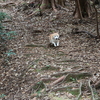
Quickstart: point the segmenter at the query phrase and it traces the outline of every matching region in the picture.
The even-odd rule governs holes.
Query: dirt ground
[[[40,17],[39,12],[29,17],[27,16],[37,9],[37,5],[36,7],[30,7],[25,10],[23,5],[25,1],[17,0],[16,0],[14,5],[12,4],[8,4],[11,6],[8,6],[0,8],[0,11],[6,12],[7,14],[11,16],[11,19],[6,19],[3,23],[4,26],[6,26],[6,30],[11,31],[15,31],[17,35],[13,39],[9,40],[6,42],[7,52],[12,49],[15,54],[16,52],[16,55],[11,55],[10,57],[6,58],[8,60],[4,62],[4,58],[0,58],[3,64],[1,64],[0,73],[0,100],[75,100],[76,96],[78,95],[74,95],[70,92],[65,90],[62,91],[59,87],[63,87],[64,90],[67,86],[69,86],[74,87],[71,89],[73,89],[79,88],[81,81],[83,84],[81,100],[92,100],[91,97],[91,92],[87,84],[90,79],[91,81],[91,87],[95,86],[99,80],[100,78],[100,42],[97,40],[84,33],[77,34],[73,34],[72,31],[74,28],[78,28],[81,31],[87,31],[95,35],[96,35],[96,24],[94,10],[92,10],[90,18],[86,18],[81,21],[81,20],[73,18],[73,14],[75,6],[73,1],[66,0],[66,11],[62,9],[58,8],[58,12],[56,13],[51,9],[47,9],[42,12],[44,14]],[[49,40],[48,38],[49,34],[53,33],[54,32],[59,32],[60,36],[60,46],[58,47],[53,47],[49,46]],[[48,87],[55,81],[52,79],[49,83],[49,78],[53,78],[57,78],[63,76],[64,75],[69,75],[69,76],[70,82],[63,82],[64,80],[58,84]],[[90,74],[88,75],[84,74],[83,76],[87,76],[83,78],[82,79],[74,77],[74,72],[75,74],[84,73]],[[48,78],[47,82],[43,80],[43,86],[45,86],[46,87],[39,90],[40,86],[39,84],[38,88],[36,85],[44,79]],[[99,88],[96,88],[96,96],[100,96],[100,85]],[[2,1],[1,3],[5,3],[10,0],[7,0],[6,2]],[[66,74],[62,73],[66,71]],[[57,77],[56,76],[57,72],[58,73]],[[70,75],[69,74],[69,73],[73,75],[72,76]],[[32,1],[27,0],[30,2]],[[100,16],[100,12],[99,15],[97,16]],[[98,11],[99,13],[99,8]]]

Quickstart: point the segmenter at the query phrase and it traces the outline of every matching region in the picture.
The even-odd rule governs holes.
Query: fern
[[[5,32],[7,33],[1,32],[0,34],[2,37],[2,38],[6,40],[7,39],[13,39],[14,37],[12,36],[16,35],[16,32],[15,31],[11,31],[9,32]]]
[[[0,12],[0,36],[2,34],[4,26],[3,26],[1,22],[6,18],[7,18],[7,14],[3,12]]]
[[[3,94],[2,94],[1,93],[0,98],[3,98],[7,95]]]
[[[0,31],[4,28],[2,24],[0,22]]]
[[[5,13],[4,12],[0,12],[0,21],[2,21],[6,18],[10,18],[10,16],[9,16]]]
[[[10,18],[10,16],[9,16],[5,13],[4,12],[0,12],[0,32],[3,30],[4,26],[2,25],[2,21],[6,18]]]
[[[10,18],[10,16],[9,16],[5,13],[4,12],[0,12],[0,34],[1,38],[6,39],[13,39],[14,37],[13,36],[17,34],[13,31],[7,32],[5,32],[3,24],[2,26],[2,21],[6,18]]]
[[[2,24],[3,20],[5,20],[5,18],[10,18],[6,13],[2,12],[0,12],[0,39],[1,37],[0,44],[2,39],[5,40],[15,38],[12,36],[16,35],[15,31],[6,32],[6,30],[5,30],[3,25]],[[8,57],[10,57],[12,55],[16,55],[13,51],[12,49],[5,53],[7,56]],[[4,42],[4,41],[3,40],[3,42]]]
[[[8,57],[12,55],[16,55],[16,53],[14,53],[12,49],[10,50],[6,53],[5,53]]]

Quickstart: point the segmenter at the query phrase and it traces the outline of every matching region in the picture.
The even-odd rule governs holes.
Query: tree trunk
[[[65,1],[67,0],[56,0],[57,3],[62,6],[65,6]]]
[[[56,6],[58,4],[62,6],[65,6],[65,1],[67,0],[42,0],[42,2],[40,8],[43,9],[52,7],[51,8],[56,12],[57,11]]]
[[[50,1],[48,0],[42,0],[42,2],[40,8],[43,9],[50,7]]]
[[[75,10],[74,14],[73,14],[75,18],[80,18],[81,19],[86,17],[90,17],[90,8],[88,4],[87,0],[75,0],[75,5],[76,3]]]

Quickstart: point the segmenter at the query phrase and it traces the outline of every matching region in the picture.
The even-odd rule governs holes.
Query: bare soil
[[[17,35],[12,39],[7,41],[6,43],[7,53],[11,48],[15,54],[16,52],[16,55],[12,55],[9,57],[1,58],[0,62],[3,64],[1,64],[0,73],[0,95],[4,94],[5,96],[4,97],[0,97],[0,100],[74,100],[77,96],[65,90],[61,92],[61,89],[56,90],[55,88],[63,87],[64,86],[72,86],[74,90],[77,87],[79,87],[81,81],[84,85],[83,93],[81,99],[82,100],[92,100],[91,97],[91,93],[89,88],[87,84],[88,80],[91,80],[91,86],[95,86],[99,80],[100,78],[100,42],[97,40],[84,33],[74,34],[72,32],[73,28],[77,28],[81,31],[87,31],[94,35],[96,35],[96,28],[95,13],[93,9],[91,12],[91,17],[89,18],[84,18],[82,21],[78,19],[73,18],[74,5],[73,1],[66,0],[66,12],[62,9],[58,8],[58,12],[56,13],[51,10],[53,9],[47,9],[41,12],[44,14],[41,17],[38,12],[33,15],[29,17],[27,16],[37,9],[37,5],[36,7],[29,7],[25,9],[23,9],[23,4],[26,2],[23,0],[24,1],[15,0],[15,5],[11,4],[8,6],[0,8],[1,11],[5,12],[9,15],[10,15],[12,19],[6,19],[3,23],[3,24],[6,28],[6,30],[11,31],[15,31]],[[58,78],[60,75],[55,76],[54,74],[61,73],[59,72],[64,72],[64,71],[68,73],[63,75],[69,75],[70,82],[63,82],[58,85],[58,83],[56,87],[54,86],[48,88],[48,87],[54,80],[46,82],[44,80],[43,83],[45,84],[45,88],[41,90],[39,90],[40,87],[35,88],[37,83],[41,82],[41,79],[53,77],[52,75],[54,75],[54,78]],[[60,36],[60,46],[58,47],[51,47],[49,44],[48,35],[54,32],[59,32]],[[77,79],[74,75],[70,76],[69,73],[88,73],[92,75],[93,76],[86,76],[85,78],[81,79]],[[96,90],[97,95],[100,96],[100,88],[99,86]],[[6,3],[10,0],[6,0],[5,4]],[[4,4],[4,1],[0,2]],[[98,16],[100,16],[100,13],[98,13]],[[52,87],[55,89],[53,91]],[[98,12],[100,11],[98,8]],[[30,2],[32,1],[27,0]],[[4,60],[6,59],[7,61]],[[44,90],[47,89],[46,91]]]

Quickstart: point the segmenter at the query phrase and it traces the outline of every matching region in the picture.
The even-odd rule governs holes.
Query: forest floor
[[[15,0],[14,4],[10,4],[2,7],[0,11],[6,12],[7,14],[11,16],[11,19],[6,19],[3,23],[7,31],[16,31],[14,38],[6,41],[6,49],[7,47],[6,54],[11,51],[15,53],[14,55],[4,57],[0,58],[1,65],[0,72],[0,100],[74,100],[81,94],[81,100],[92,100],[91,98],[94,96],[99,100],[100,94],[100,83],[98,87],[97,85],[100,79],[100,42],[97,40],[84,33],[75,34],[71,31],[77,27],[80,31],[87,31],[95,35],[96,35],[96,24],[94,10],[92,10],[90,18],[86,18],[81,21],[81,20],[73,18],[73,14],[75,6],[73,1],[66,0],[66,10],[58,8],[58,12],[55,13],[52,9],[47,9],[41,12],[44,14],[40,17],[39,12],[32,15],[33,16],[27,16],[37,9],[37,7],[28,7],[28,8],[24,5],[26,1]],[[54,32],[59,32],[60,36],[60,47],[50,47],[49,42],[48,35]],[[0,3],[6,3],[12,0],[7,0],[5,2],[3,1]],[[94,93],[93,96],[92,92]],[[99,14],[100,17],[100,13]]]

